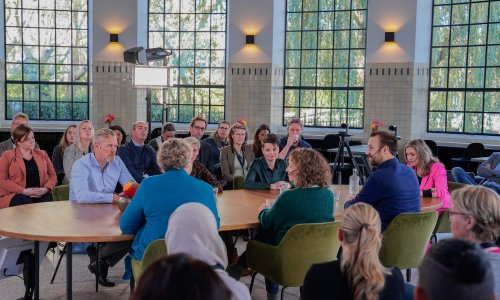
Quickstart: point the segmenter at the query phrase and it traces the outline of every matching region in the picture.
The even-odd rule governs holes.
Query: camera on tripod
[[[342,132],[340,131],[339,130],[338,135],[343,137],[350,136],[352,136],[348,134],[349,126],[347,123],[341,123],[340,127],[343,129],[344,129],[346,130]]]

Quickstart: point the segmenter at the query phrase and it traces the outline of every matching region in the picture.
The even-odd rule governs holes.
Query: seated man
[[[197,161],[201,162],[212,174],[215,174],[215,169],[213,153],[210,145],[202,141],[201,140],[206,130],[207,122],[204,118],[200,117],[194,117],[191,121],[190,125],[188,129],[189,129],[190,136],[195,138],[201,141],[200,148],[199,157],[198,155]]]
[[[303,125],[300,119],[294,118],[289,121],[287,128],[288,133],[286,137],[281,138],[279,146],[279,158],[285,160],[288,158],[289,153],[297,148],[312,148],[311,145],[302,139]]]
[[[0,157],[5,151],[14,149],[15,145],[14,139],[12,135],[17,126],[22,125],[28,125],[29,121],[29,116],[23,113],[16,113],[12,118],[11,123],[11,127],[10,131],[12,136],[8,139],[0,143]],[[39,145],[35,142],[35,148],[39,150]]]
[[[394,217],[402,213],[409,212],[420,212],[420,194],[419,183],[415,172],[407,166],[401,163],[395,158],[393,153],[397,152],[397,140],[395,136],[387,132],[381,131],[375,131],[370,136],[368,143],[368,149],[366,154],[372,166],[378,166],[377,170],[370,175],[365,184],[357,196],[352,200],[346,202],[345,208],[357,202],[362,202],[370,204],[379,212],[382,223],[382,231],[384,231]]]
[[[175,138],[176,132],[175,126],[173,123],[169,122],[162,127],[162,131],[161,135],[156,138],[151,140],[148,145],[149,146],[151,147],[157,152],[162,143],[170,139]]]
[[[287,175],[286,171],[287,165],[284,160],[278,158],[279,147],[278,147],[279,139],[277,135],[270,133],[266,138],[261,146],[261,150],[264,156],[254,159],[250,166],[244,181],[244,189],[274,189],[278,190],[283,183],[288,186],[288,182],[283,181],[287,179]]]
[[[446,239],[441,241],[429,250],[423,260],[420,270],[418,284],[414,291],[414,299],[419,300],[427,300],[450,299],[456,300],[469,299],[495,299],[493,273],[489,262],[485,255],[485,252],[477,245],[469,241],[456,239]]]
[[[110,129],[104,128],[96,131],[93,146],[93,152],[86,155],[76,161],[73,165],[71,172],[70,197],[70,201],[76,201],[80,203],[117,203],[120,197],[113,193],[118,182],[123,185],[133,179],[120,157],[115,156],[118,145],[115,132]],[[89,270],[96,275],[100,284],[104,286],[114,286],[113,282],[107,280],[107,275],[109,266],[113,266],[117,263],[128,253],[131,242],[99,243],[99,256],[98,261],[95,255],[95,249],[88,249],[90,259]],[[99,262],[99,274],[96,274],[97,266]]]
[[[156,154],[153,148],[144,144],[148,133],[148,125],[143,121],[135,122],[132,127],[131,140],[120,147],[117,154],[121,159],[136,182],[141,183],[144,178],[154,175],[161,174],[161,171],[156,161]]]
[[[484,186],[490,188],[494,190],[500,194],[500,152],[494,152],[487,160],[480,164],[477,170],[477,174],[485,179],[480,183]],[[467,184],[475,185],[479,184],[460,167],[456,167],[452,169],[452,174],[457,182]]]

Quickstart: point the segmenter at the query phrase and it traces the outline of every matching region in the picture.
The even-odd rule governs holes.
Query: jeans
[[[456,181],[456,182],[461,183],[472,185],[478,185],[478,183],[468,174],[461,168],[459,167],[454,167],[451,171]],[[500,185],[494,182],[490,181],[485,181],[482,185],[491,189],[500,194]]]
[[[461,183],[473,185],[477,185],[473,177],[472,179],[462,168],[458,167],[454,167],[451,171],[451,172],[457,183]]]

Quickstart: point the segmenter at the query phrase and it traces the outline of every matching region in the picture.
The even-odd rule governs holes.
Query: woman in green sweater
[[[270,208],[265,204],[261,205],[260,212],[258,217],[263,229],[256,238],[267,243],[275,245],[279,244],[282,239],[290,228],[297,224],[312,223],[330,222],[334,221],[334,196],[332,192],[329,188],[331,181],[331,171],[324,157],[318,152],[314,150],[306,148],[299,148],[290,153],[288,166],[286,170],[290,181],[295,184],[295,188],[284,192],[280,195]],[[266,279],[266,289],[268,293],[268,298],[275,298],[280,287]]]

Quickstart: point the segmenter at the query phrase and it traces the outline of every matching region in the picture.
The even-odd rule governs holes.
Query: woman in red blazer
[[[57,176],[53,166],[45,151],[34,149],[35,145],[35,140],[33,131],[28,125],[20,125],[13,131],[13,138],[16,146],[13,150],[5,151],[0,159],[0,208],[42,202],[52,201],[51,191],[54,187],[57,181]]]
[[[415,171],[420,183],[421,196],[428,197],[436,197],[441,199],[443,203],[442,207],[438,211],[440,212],[449,208],[450,202],[450,195],[448,190],[446,170],[443,164],[439,162],[438,158],[434,157],[431,150],[423,140],[419,139],[415,139],[408,142],[405,147],[405,157],[407,165]]]

